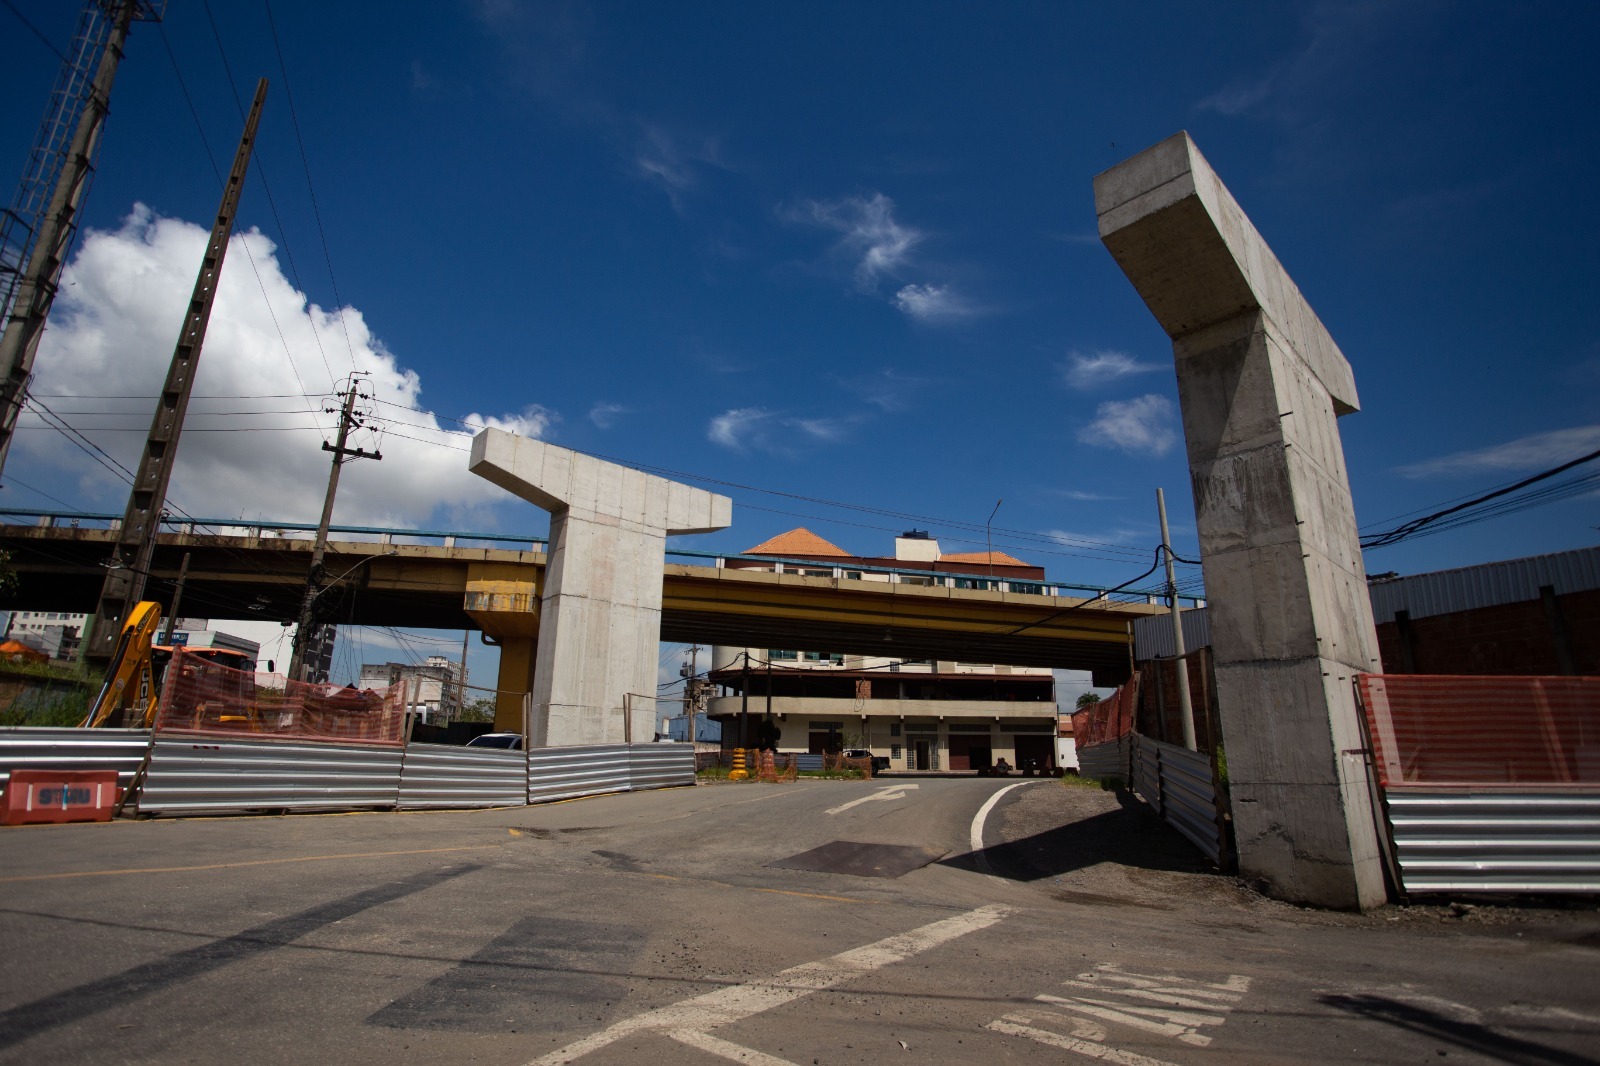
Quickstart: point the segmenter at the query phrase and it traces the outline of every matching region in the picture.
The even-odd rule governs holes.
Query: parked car
[[[509,750],[522,750],[524,738],[520,733],[487,733],[475,737],[468,741],[466,746],[471,747],[504,749]]]
[[[888,771],[890,760],[885,756],[876,756],[868,749],[846,749],[842,754],[848,758],[867,758],[871,760],[871,769],[874,774]]]

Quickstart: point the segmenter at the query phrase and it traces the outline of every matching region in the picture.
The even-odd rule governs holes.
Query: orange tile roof
[[[949,562],[1023,566],[1032,565],[1003,552],[974,552],[968,553],[942,554],[939,562]]]
[[[788,556],[809,556],[853,558],[849,553],[802,527],[779,535],[746,550],[744,554]]]

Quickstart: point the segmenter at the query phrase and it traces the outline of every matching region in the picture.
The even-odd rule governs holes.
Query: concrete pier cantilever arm
[[[1360,409],[1352,367],[1266,242],[1187,134],[1180,132],[1095,178],[1094,190],[1100,238],[1168,335],[1174,339],[1256,308],[1277,328],[1331,396],[1340,416]]]

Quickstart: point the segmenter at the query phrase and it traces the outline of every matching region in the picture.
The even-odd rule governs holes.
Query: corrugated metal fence
[[[1135,790],[1170,824],[1197,846],[1205,855],[1220,867],[1226,867],[1227,834],[1210,755],[1154,740],[1134,732],[1132,739],[1132,784]]]
[[[1405,891],[1423,893],[1495,892],[1500,893],[1600,893],[1600,794],[1388,788],[1385,797],[1400,879]]]
[[[404,809],[436,809],[520,806],[527,803],[528,760],[524,752],[490,748],[412,743],[406,748],[400,774],[398,805]]]
[[[195,736],[157,733],[144,785],[137,800],[139,812],[151,814],[277,810],[339,810],[395,807],[398,798],[402,748]]]
[[[1224,868],[1230,865],[1224,808],[1209,755],[1161,742],[1134,732],[1114,741],[1079,749],[1080,772],[1084,777],[1125,781],[1167,822],[1197,846],[1211,861]]]
[[[1103,780],[1114,778],[1126,781],[1130,776],[1131,740],[1126,736],[1116,741],[1078,748],[1080,774],[1084,777]]]
[[[606,793],[693,785],[696,777],[692,745],[667,743],[540,749],[528,753],[413,743],[408,747],[292,741],[179,733],[101,729],[0,728],[0,785],[14,769],[117,769],[121,786],[127,787],[148,754],[149,762],[136,804],[146,814],[220,813],[287,810],[422,809],[511,806]]]
[[[117,770],[119,786],[127,788],[150,746],[150,731],[138,729],[93,729],[30,727],[0,728],[0,787],[4,787],[14,769],[65,770]]]

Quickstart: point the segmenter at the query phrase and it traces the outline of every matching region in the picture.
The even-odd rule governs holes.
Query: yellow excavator
[[[143,600],[137,604],[124,624],[103,685],[83,724],[86,728],[114,725],[149,728],[154,722],[158,697],[152,651],[161,616],[160,604]]]
[[[82,725],[86,727],[121,726],[135,728],[152,728],[157,714],[162,676],[173,655],[173,647],[155,644],[161,619],[160,604],[143,600],[137,604],[124,624],[104,682]],[[233,649],[212,647],[188,649],[189,653],[241,670],[254,671],[255,663],[246,654]],[[252,722],[255,716],[251,701],[241,694],[237,709],[230,698],[227,709],[211,708],[218,722],[235,727]]]

